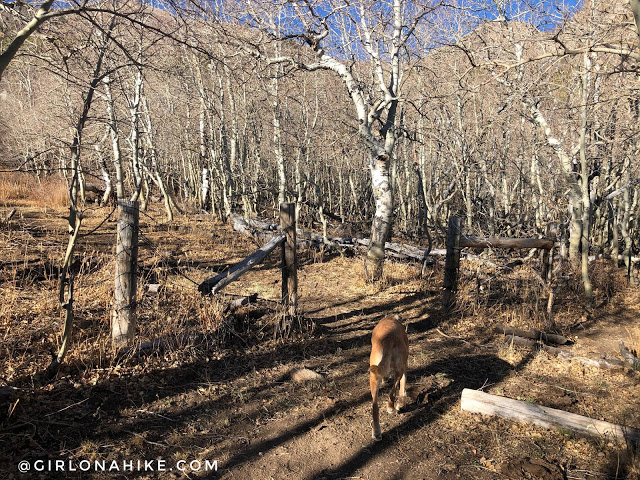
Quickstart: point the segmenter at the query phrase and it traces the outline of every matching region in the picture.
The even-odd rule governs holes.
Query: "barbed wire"
[[[160,256],[160,252],[159,248],[155,246],[152,240],[141,231],[140,226],[138,226],[138,233],[150,247],[154,255]],[[192,283],[197,286],[199,286],[201,282],[197,282],[191,278],[186,274],[176,265],[176,273]],[[158,226],[163,225],[150,215],[143,211],[139,213]],[[175,240],[179,242],[183,242],[183,239],[182,239],[171,232],[167,230],[166,233]]]

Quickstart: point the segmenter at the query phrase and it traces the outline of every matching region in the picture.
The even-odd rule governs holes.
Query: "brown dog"
[[[382,318],[372,332],[372,346],[370,358],[370,386],[372,398],[372,414],[373,418],[372,435],[374,439],[380,440],[381,436],[379,420],[379,410],[377,400],[379,389],[385,378],[392,377],[394,382],[390,393],[387,411],[395,414],[404,404],[406,397],[406,373],[408,357],[408,339],[405,328],[401,322],[399,315]]]

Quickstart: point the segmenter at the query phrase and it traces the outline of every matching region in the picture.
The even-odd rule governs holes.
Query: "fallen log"
[[[350,237],[327,237],[326,239],[321,235],[314,233],[297,229],[296,234],[297,235],[296,244],[303,247],[310,248],[318,248],[325,245],[342,248],[355,248],[359,246],[369,247],[370,243],[370,239],[361,239]],[[229,215],[229,220],[234,230],[263,241],[266,236],[270,237],[271,233],[264,233],[267,232],[280,231],[280,226],[255,219],[248,219],[236,214]],[[422,262],[424,258],[425,249],[411,245],[391,242],[385,242],[385,249],[389,255],[398,258],[410,258]],[[445,249],[435,249],[430,252],[431,255],[445,255]]]
[[[252,294],[252,295],[236,299],[229,302],[224,309],[223,313],[231,313],[238,309],[242,307],[256,302],[258,297],[257,293]]]
[[[238,215],[232,214],[232,216],[239,218],[245,221],[249,226],[263,230],[268,231],[276,231],[280,230],[280,225],[268,223],[255,218],[245,218]]]
[[[489,394],[479,391],[465,388],[462,392],[461,401],[461,409],[465,411],[504,418],[526,424],[531,424],[550,429],[564,429],[588,437],[613,439],[623,443],[629,441],[635,444],[640,443],[640,430],[603,421],[531,403]]]
[[[422,262],[424,258],[425,249],[411,245],[391,242],[385,242],[385,251],[390,253],[393,256],[399,256],[414,259]],[[369,247],[370,243],[370,239],[356,239],[357,243],[364,246]]]
[[[569,352],[563,351],[558,356],[558,357],[579,363],[584,366],[603,369],[614,368],[618,368],[624,366],[624,364],[621,360],[614,358],[608,358],[603,356],[602,358],[592,358],[580,356],[575,356]]]
[[[619,348],[621,357],[633,368],[637,369],[640,368],[640,359],[625,346],[624,342],[620,340],[619,343]]]
[[[623,366],[623,362],[615,358],[608,358],[604,356],[596,359],[574,355],[570,350],[549,346],[539,341],[514,335],[506,335],[504,339],[506,343],[535,349],[544,351],[566,361],[574,361],[588,367],[601,368],[601,369],[616,368]]]
[[[284,234],[278,233],[271,238],[268,242],[253,253],[227,271],[205,280],[199,285],[198,289],[202,295],[215,294],[227,285],[237,279],[257,264],[263,261],[265,257],[285,240]]]
[[[535,340],[540,340],[545,343],[551,343],[559,345],[563,345],[567,344],[569,340],[561,335],[549,334],[533,329],[529,330],[525,330],[509,326],[497,325],[496,329],[505,335],[513,335]]]
[[[248,220],[237,214],[231,214],[228,218],[228,220],[231,224],[233,229],[238,232],[257,239],[261,241],[266,241],[273,236],[272,231],[277,230],[269,228],[271,225],[254,219]]]
[[[554,347],[545,344],[539,341],[532,339],[511,334],[509,335],[505,335],[504,341],[507,343],[525,347],[527,347],[545,351],[555,355],[560,355],[564,350]]]
[[[552,240],[544,238],[534,239],[536,238],[508,238],[486,237],[486,238],[470,236],[461,236],[459,245],[460,247],[483,248],[491,247],[494,248],[508,248],[521,249],[540,248],[549,250],[553,248],[554,244]]]
[[[528,248],[540,248],[549,249],[554,246],[553,241],[548,239],[479,238],[470,236],[462,236],[460,240],[460,247]],[[324,245],[341,248],[369,247],[370,239],[362,239],[351,237],[329,237],[325,238],[321,235],[315,233],[297,229],[297,245],[307,248],[318,248]],[[271,237],[273,231],[280,231],[280,226],[253,218],[247,219],[237,214],[229,215],[229,220],[234,230],[262,241]],[[385,242],[385,251],[388,256],[403,259],[410,259],[423,262],[426,249],[414,245],[391,242]],[[523,260],[518,260],[502,267],[491,261],[469,253],[463,253],[460,257],[470,260],[481,261],[497,268],[511,268],[519,264]],[[429,256],[446,256],[446,249],[433,249],[429,252]]]
[[[601,259],[609,260],[613,257],[612,256],[608,254],[600,254],[596,255],[592,255],[588,257],[588,262],[591,263],[597,260],[603,260]],[[626,261],[629,257],[630,256],[626,255],[619,254],[618,256],[618,260],[621,261]],[[636,263],[640,262],[640,257],[633,257],[632,255],[631,260],[632,263]]]

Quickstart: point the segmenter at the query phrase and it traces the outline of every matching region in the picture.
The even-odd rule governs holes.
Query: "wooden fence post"
[[[293,317],[297,316],[298,291],[297,271],[298,263],[296,245],[296,226],[295,221],[296,203],[280,203],[280,221],[281,229],[285,236],[285,240],[282,245],[282,303],[287,308],[289,316]]]
[[[136,296],[137,278],[139,210],[137,201],[121,200],[118,203],[119,218],[117,224],[115,290],[115,298],[112,325],[112,341],[117,348],[134,339],[136,324]]]
[[[455,304],[455,299],[458,283],[458,277],[460,258],[460,241],[462,225],[461,219],[457,217],[450,217],[448,225],[446,245],[446,253],[444,279],[443,308],[447,309],[451,307]]]
[[[551,283],[552,279],[553,263],[553,246],[549,249],[544,249],[542,257],[542,279],[547,283]],[[552,222],[547,225],[545,231],[545,238],[550,239],[555,243],[558,233],[558,226],[556,222]]]

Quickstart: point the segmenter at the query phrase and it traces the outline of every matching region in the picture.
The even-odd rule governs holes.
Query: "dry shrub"
[[[0,202],[7,204],[12,204],[18,202],[34,205],[52,207],[65,207],[69,204],[68,187],[65,180],[55,176],[49,176],[42,178],[40,183],[35,176],[27,173],[15,172],[3,174],[0,178]]]
[[[609,300],[617,291],[619,285],[624,285],[624,281],[622,280],[617,268],[613,265],[611,261],[605,260],[597,260],[590,265],[589,271],[593,289],[595,294],[600,297],[604,297],[603,299]]]
[[[420,276],[420,268],[415,265],[386,261],[383,272],[383,277],[380,282],[380,288],[385,289],[397,285],[402,284],[408,281],[417,280]]]
[[[546,311],[548,293],[542,286],[537,262],[517,266],[512,270],[500,268],[483,262],[468,261],[461,264],[455,310],[455,316],[465,320],[459,322],[458,328],[485,331],[490,331],[492,327],[498,324],[515,326],[521,328],[533,328],[546,330],[548,321]],[[501,264],[506,262],[501,259]]]

